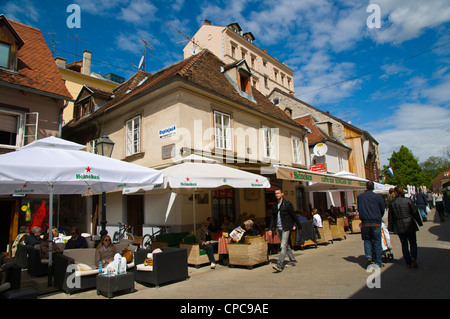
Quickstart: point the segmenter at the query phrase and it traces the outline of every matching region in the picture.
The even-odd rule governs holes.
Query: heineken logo
[[[264,186],[261,182],[260,184],[258,179],[256,179],[256,183],[251,183],[251,186],[254,187],[263,187]]]
[[[25,183],[22,187],[22,189],[18,189],[14,190],[14,194],[21,194],[30,193],[34,193],[34,189],[30,189],[26,188],[29,186],[26,184]]]
[[[87,171],[83,174],[76,174],[76,179],[87,180],[100,180],[100,176],[99,175],[95,175],[91,173],[91,168],[89,167],[88,166],[85,170]]]
[[[183,186],[189,186],[187,187],[197,186],[197,183],[195,182],[190,182],[190,178],[188,177],[186,177],[186,182],[181,182],[180,185]]]

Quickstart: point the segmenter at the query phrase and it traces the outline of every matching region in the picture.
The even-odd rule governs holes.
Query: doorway
[[[144,196],[140,195],[126,195],[127,203],[127,225],[132,227],[132,232],[134,236],[143,236],[144,212]]]
[[[212,215],[214,222],[220,225],[223,221],[226,216],[233,224],[236,220],[235,207],[235,200],[234,191],[231,187],[226,189],[213,190],[212,201]]]
[[[13,209],[15,205],[13,204],[16,202],[8,200],[9,201],[0,201],[0,252],[6,252],[8,244],[10,244],[10,238],[11,222],[14,211]]]

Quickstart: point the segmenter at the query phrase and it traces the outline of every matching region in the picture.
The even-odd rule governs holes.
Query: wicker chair
[[[330,228],[333,239],[342,239],[343,236],[345,240],[346,239],[346,235],[344,227],[344,218],[342,217],[338,217],[336,220],[336,224],[334,225],[330,225]]]
[[[318,238],[317,241],[318,244],[323,244],[328,245],[329,242],[333,243],[333,238],[328,220],[323,220],[322,222],[322,226],[321,228],[317,228],[319,232],[321,238]]]
[[[268,264],[268,246],[266,241],[263,237],[259,236],[249,236],[245,238],[245,243],[231,243],[228,245],[229,257],[229,265],[230,267],[234,265],[245,266],[249,269],[251,269],[256,265],[263,263]]]
[[[351,232],[354,233],[360,233],[361,231],[361,222],[362,224],[361,220],[357,219],[353,219],[351,222]]]
[[[186,248],[187,250],[187,261],[188,265],[190,265],[194,266],[198,268],[202,265],[210,263],[208,256],[204,250],[200,249],[199,244],[189,243],[180,243],[180,248]],[[219,260],[219,256],[218,254],[214,254],[215,260],[217,261]]]

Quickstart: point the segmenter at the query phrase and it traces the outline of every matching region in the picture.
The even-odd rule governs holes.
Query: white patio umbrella
[[[193,199],[195,198],[195,190],[203,188],[218,188],[228,186],[235,188],[269,188],[270,184],[269,180],[263,176],[223,165],[214,163],[212,159],[208,158],[192,155],[182,159],[183,162],[161,170],[164,176],[164,184],[144,187],[126,188],[123,189],[123,194],[135,193],[139,191],[147,191],[155,189],[192,189],[193,195]],[[193,200],[193,209],[194,229],[196,224],[195,200]],[[193,159],[194,162],[185,162]],[[200,162],[205,161],[206,163]]]
[[[163,180],[162,172],[149,168],[98,155],[84,151],[85,146],[55,137],[48,137],[31,143],[11,153],[0,155],[0,194],[49,194],[49,228],[52,228],[53,194],[85,194],[90,190],[94,193],[99,193],[129,187],[153,184],[161,184]],[[52,254],[49,253],[49,267],[52,263]],[[52,241],[52,233],[50,230],[49,235],[50,246]]]

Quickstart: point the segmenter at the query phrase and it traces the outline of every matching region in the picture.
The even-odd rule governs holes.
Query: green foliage
[[[419,164],[417,160],[412,153],[408,148],[402,145],[397,153],[395,150],[389,159],[389,166],[384,165],[383,171],[387,172],[385,174],[386,178],[385,180],[386,184],[389,184],[399,186],[406,188],[407,185],[417,186],[424,185],[431,185],[431,181],[430,177],[423,173],[422,169]],[[393,169],[394,175],[393,177],[386,171],[391,165]]]

